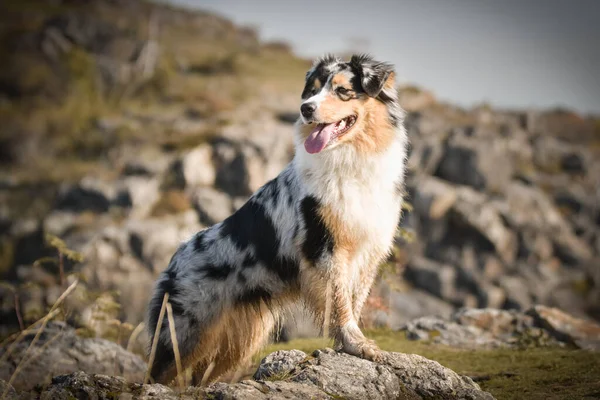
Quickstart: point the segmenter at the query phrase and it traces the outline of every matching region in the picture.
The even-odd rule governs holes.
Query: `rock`
[[[532,296],[527,284],[522,277],[514,276],[501,276],[499,279],[499,284],[503,289],[506,294],[506,305],[508,308],[522,310],[529,308],[533,303]]]
[[[282,351],[277,351],[263,358],[258,368],[253,377],[256,380],[266,380],[273,377],[277,377],[281,378],[288,375],[296,368],[298,364],[307,359],[306,353],[296,350],[285,351],[281,350]]]
[[[476,189],[481,190],[486,187],[486,179],[479,170],[478,165],[478,161],[479,155],[474,150],[462,147],[452,146],[448,146],[445,151],[434,174],[436,176],[442,179],[461,185],[469,185]]]
[[[233,213],[233,203],[231,198],[225,193],[215,189],[207,187],[202,187],[194,190],[191,196],[194,207],[198,214],[200,222],[205,225],[208,226],[215,224],[222,221],[228,217]]]
[[[136,323],[144,319],[144,314],[150,293],[157,275],[168,266],[170,259],[180,243],[190,237],[201,228],[194,210],[158,218],[131,219],[121,226],[111,225],[104,228],[85,243],[81,249],[85,259],[81,271],[92,288],[100,290],[115,290],[119,291],[125,322]]]
[[[506,295],[505,291],[501,288],[491,284],[482,283],[478,289],[480,300],[479,298],[478,303],[482,306],[488,308],[502,308],[506,302]]]
[[[530,344],[530,338],[541,344],[554,344],[558,343],[552,336],[542,330],[535,327],[532,318],[517,312],[491,309],[463,309],[454,314],[449,320],[438,317],[422,317],[409,322],[399,329],[406,332],[407,338],[415,340],[429,340],[433,342],[455,347],[470,348],[470,349],[481,348],[516,347]]]
[[[125,147],[118,153],[123,166],[121,172],[122,176],[131,176],[148,177],[160,175],[167,171],[172,162],[172,157],[169,155],[156,148],[148,146],[149,147],[137,148],[134,149]]]
[[[566,262],[570,264],[588,261],[592,255],[592,251],[588,245],[574,234],[569,224],[554,205],[551,198],[544,194],[540,189],[531,187],[518,182],[513,182],[506,188],[506,201],[494,202],[494,206],[511,227],[521,230],[531,230],[548,235],[555,247],[558,256]],[[537,251],[541,258],[548,258],[547,250]]]
[[[429,176],[434,173],[444,154],[444,147],[442,142],[436,137],[426,137],[412,142],[411,150],[407,164],[408,169],[418,171]],[[411,137],[410,124],[407,122],[407,128],[409,133],[409,137]],[[411,118],[415,118],[413,113],[407,119],[409,122]]]
[[[560,341],[574,343],[577,347],[590,350],[600,350],[600,325],[596,323],[582,319],[574,317],[556,308],[552,308],[540,305],[538,305],[528,310],[528,314],[535,318],[537,324],[547,330]]]
[[[515,259],[517,250],[517,239],[515,233],[506,226],[499,211],[493,205],[485,195],[474,190],[468,187],[460,187],[457,191],[458,197],[454,209],[463,220],[478,231],[483,236],[493,244],[496,251],[503,261],[512,263]]]
[[[459,310],[453,315],[452,319],[462,326],[472,326],[483,330],[495,336],[500,337],[507,335],[511,335],[516,332],[520,332],[527,328],[533,326],[533,322],[526,316],[514,311],[509,311],[490,308],[484,309],[463,309]]]
[[[501,121],[501,115],[494,115],[491,123],[477,121],[476,118],[488,112],[484,111],[476,116],[475,121],[471,121],[474,116],[470,115],[471,124],[462,124],[450,125],[450,134],[445,138],[443,154],[435,170],[434,175],[453,183],[472,187],[477,190],[492,193],[501,193],[506,185],[510,182],[515,172],[515,165],[531,158],[531,152],[526,150],[531,147],[526,134],[522,131],[515,127],[511,128],[509,124],[516,125],[516,122]]]
[[[34,219],[27,218],[15,221],[10,227],[9,235],[13,238],[11,248],[13,266],[33,263],[38,259],[49,254],[48,250],[45,247],[45,239],[42,224]],[[8,275],[9,267],[1,273]]]
[[[312,386],[283,381],[270,382],[272,381],[260,382],[246,380],[233,385],[229,385],[222,383],[218,383],[208,387],[205,392],[208,397],[206,398],[211,398],[243,400],[247,399],[252,400],[261,400],[308,399],[322,400],[327,399],[334,399],[336,394],[326,393],[316,386]]]
[[[81,180],[78,184],[71,186],[66,185],[61,189],[56,202],[55,208],[61,212],[81,213],[85,211],[90,211],[96,213],[107,213],[111,207],[133,208],[133,216],[146,216],[152,205],[159,198],[159,180],[153,177],[127,176],[122,179],[112,182],[105,181],[89,177]]]
[[[123,189],[120,191],[121,206],[128,207],[133,207],[131,217],[143,217],[148,215],[154,203],[159,199],[160,193],[160,184],[159,180],[151,177],[130,176],[125,178],[122,182]]]
[[[413,390],[418,395],[422,398],[433,398],[437,397],[446,398],[450,398],[455,397],[461,399],[493,399],[492,395],[481,390],[477,384],[470,378],[465,376],[461,376],[436,362],[414,354],[386,353],[383,363],[393,368],[395,374],[406,388]]]
[[[457,277],[455,268],[449,265],[444,265],[420,256],[414,256],[409,262],[404,272],[404,278],[417,287],[443,299],[450,300],[456,298],[456,281]]]
[[[13,400],[11,399],[17,399],[18,397],[17,393],[13,387],[14,386],[7,384],[9,383],[1,379],[0,380],[0,397],[1,395],[3,399]]]
[[[443,319],[439,317],[422,317],[409,322],[400,328],[401,331],[405,331],[408,339],[415,340],[431,340],[433,342],[455,347],[478,348],[487,348],[500,347],[507,344],[506,342],[498,339],[489,334],[487,334],[480,328],[473,326],[462,326],[461,324]]]
[[[180,395],[169,388],[160,384],[146,385],[128,383],[124,378],[115,376],[99,375],[88,374],[83,372],[77,372],[72,374],[57,376],[52,379],[51,385],[41,391],[40,396],[40,400],[63,399],[102,399],[117,398],[121,400],[130,399],[163,399],[167,400],[186,399],[192,399],[193,396],[184,394]]]
[[[132,381],[142,381],[146,370],[146,363],[140,358],[114,343],[106,340],[93,338],[88,339],[77,336],[74,330],[62,322],[50,322],[43,331],[35,345],[28,353],[28,361],[22,364],[19,374],[14,378],[13,385],[16,390],[30,390],[36,385],[48,382],[52,376],[82,371],[92,374],[115,374]],[[35,332],[27,335],[7,356],[6,353],[10,347],[0,349],[0,356],[4,358],[0,366],[0,379],[8,380],[14,372],[16,367],[23,358],[29,345],[35,336]]]
[[[249,119],[241,123],[236,123],[226,127],[223,132],[223,137],[214,143],[215,165],[217,170],[216,187],[233,196],[249,196],[269,180],[277,176],[292,158],[293,139],[293,127],[288,124],[274,120],[272,117],[259,112],[246,110]]]
[[[246,164],[246,158],[239,150],[234,142],[226,141],[222,140],[215,144],[214,153],[215,151],[216,181],[215,185],[218,189],[222,190],[232,196],[248,196],[252,194],[249,184],[249,168]]]
[[[483,391],[470,378],[459,375],[435,362],[420,356],[397,353],[383,353],[381,363],[375,363],[328,349],[315,351],[311,357],[297,350],[281,351],[266,357],[261,363],[256,375],[263,378],[255,380],[247,380],[234,384],[216,383],[204,388],[188,388],[182,394],[159,384],[145,385],[129,383],[124,378],[90,374],[81,372],[55,377],[49,386],[40,390],[39,399],[91,398],[126,398],[147,399],[153,398],[170,399],[213,398],[240,399],[333,399],[340,398],[361,400],[372,399],[418,399],[433,398],[456,399],[494,399],[489,393]],[[274,375],[268,371],[278,371]]]
[[[415,319],[402,326],[400,330],[405,331],[408,338],[415,340],[429,340],[433,342],[451,346],[467,348],[480,348],[542,346],[554,345],[563,346],[575,346],[582,349],[591,350],[600,350],[600,326],[596,323],[575,317],[555,308],[538,305],[525,311],[490,309],[460,309],[448,319],[428,316]]]
[[[197,147],[184,155],[181,160],[181,170],[185,184],[185,187],[204,186],[211,186],[214,184],[216,176],[216,172],[212,162],[213,154],[212,147],[208,144],[204,144]]]
[[[322,351],[318,350],[313,353],[313,358],[300,365],[289,380],[293,382],[305,384],[315,384],[326,393],[340,397],[351,399],[373,399],[404,398],[408,399],[429,398],[437,396],[451,398],[491,399],[493,397],[479,388],[470,378],[460,376],[436,362],[429,360],[417,355],[411,355],[396,353],[383,353],[381,363],[374,363],[328,349]]]
[[[414,200],[413,205],[416,212],[431,219],[438,219],[444,216],[455,204],[458,198],[457,192],[453,186],[442,180],[432,177],[419,177]]]
[[[59,210],[66,211],[81,212],[86,211],[99,212],[97,213],[107,212],[110,207],[112,201],[116,196],[116,191],[114,187],[108,183],[94,178],[85,178],[74,186],[68,186],[66,185],[62,187],[56,202],[55,208]]]
[[[43,225],[43,231],[49,233],[61,238],[70,229],[78,223],[80,214],[78,213],[66,211],[55,210],[48,215],[44,220]]]
[[[389,295],[389,309],[385,314],[385,323],[378,326],[385,326],[392,329],[398,329],[407,322],[416,318],[427,315],[435,315],[444,318],[448,318],[455,309],[451,304],[436,297],[423,290],[414,289],[409,291],[398,291],[390,290]]]

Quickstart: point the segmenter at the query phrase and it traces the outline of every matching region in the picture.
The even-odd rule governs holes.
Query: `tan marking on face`
[[[358,119],[354,127],[339,138],[340,143],[348,143],[356,148],[360,153],[365,154],[381,153],[392,143],[395,134],[394,129],[390,122],[387,107],[382,102],[370,97],[363,100],[347,102],[360,105],[357,112]]]
[[[339,73],[341,74],[336,74],[332,79],[332,86],[343,86],[349,88],[351,88],[351,86],[347,75],[345,74]]]
[[[318,90],[320,90],[322,86],[322,85],[319,79],[315,79],[313,83],[313,87]]]
[[[333,93],[328,93],[323,101],[321,101],[318,108],[315,113],[317,120],[329,123],[332,122],[336,122],[344,118],[356,113],[356,102],[350,101],[343,101]]]

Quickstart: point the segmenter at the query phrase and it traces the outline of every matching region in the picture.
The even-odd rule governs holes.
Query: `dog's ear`
[[[387,63],[374,61],[369,55],[353,55],[350,62],[359,72],[361,85],[366,94],[371,97],[377,97],[384,87],[390,75],[394,73],[394,69],[392,65]]]

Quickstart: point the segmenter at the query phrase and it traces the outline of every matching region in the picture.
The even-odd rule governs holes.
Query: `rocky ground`
[[[298,349],[273,351],[249,371],[251,375],[236,383],[221,382],[200,388],[189,387],[185,384],[171,388],[156,384],[141,384],[148,366],[141,358],[113,342],[103,339],[85,337],[64,322],[53,322],[15,338],[10,345],[0,349],[0,388],[11,398],[72,399],[103,398],[177,398],[282,399],[286,398],[405,399],[437,398],[450,399],[493,399],[487,388],[501,398],[509,398],[516,393],[498,385],[497,379],[510,380],[504,386],[527,385],[519,390],[532,391],[532,398],[547,398],[548,391],[540,386],[550,378],[559,387],[552,389],[551,395],[594,395],[600,388],[597,379],[600,373],[600,353],[573,349],[577,347],[595,350],[600,349],[600,325],[573,317],[555,309],[538,306],[524,313],[491,309],[462,309],[448,320],[437,317],[423,317],[409,322],[401,329],[407,339],[399,335],[385,337],[383,332],[376,333],[375,338],[383,347],[392,350],[417,350],[448,364],[447,357],[467,359],[464,365],[454,365],[464,374],[459,374],[437,362],[419,355],[396,352],[387,352],[377,364],[328,349],[311,351],[312,356]],[[522,354],[526,348],[533,353],[519,363],[502,361],[515,349]],[[554,365],[555,361],[548,354],[562,360],[563,368],[573,368],[565,378]],[[482,361],[472,357],[474,349],[497,366],[476,366]],[[534,353],[539,350],[550,352],[540,360]],[[537,381],[536,374],[541,371],[545,372],[544,379]],[[310,348],[315,344],[305,343],[298,347]],[[581,374],[576,380],[572,374]],[[484,390],[475,381],[481,382]]]
[[[494,399],[492,395],[483,391],[470,378],[461,376],[433,361],[428,360],[420,356],[395,353],[387,353],[380,365],[326,349],[316,351],[310,356],[298,350],[276,352],[263,359],[255,375],[255,380],[245,380],[235,384],[218,383],[204,388],[188,388],[182,392],[157,384],[131,384],[123,378],[80,372],[55,377],[50,384],[41,389],[18,394],[12,387],[2,384],[9,398],[25,399],[30,398],[53,399],[125,398],[148,399],[156,398],[167,399],[209,399],[213,398],[244,399],[418,399],[431,398],[464,399]]]
[[[293,55],[284,43],[262,43],[255,32],[208,13],[187,11],[139,1],[28,1],[2,3],[0,52],[7,61],[0,71],[0,228],[0,337],[6,337],[45,315],[69,284],[79,281],[57,317],[78,330],[55,340],[77,343],[77,337],[107,338],[138,354],[145,354],[145,337],[139,328],[153,280],[167,264],[177,244],[198,230],[222,220],[239,207],[251,193],[279,172],[292,157],[292,131],[304,74],[310,63]],[[485,104],[468,110],[441,102],[430,92],[409,86],[399,89],[411,143],[405,212],[394,253],[383,269],[363,314],[364,326],[401,330],[410,337],[458,347],[497,348],[509,338],[513,348],[528,342],[594,349],[598,332],[592,328],[588,337],[556,334],[544,311],[559,319],[600,320],[600,122],[598,116],[581,116],[567,110],[496,110]],[[315,336],[310,320],[298,310],[286,326],[286,338]],[[493,330],[470,312],[458,309],[494,308]],[[99,382],[96,376],[75,375],[53,384],[56,390],[67,390],[59,382]],[[80,368],[90,374],[111,374],[111,368],[91,370]],[[520,326],[520,334],[506,333],[507,326]],[[115,363],[122,377],[128,367]],[[80,365],[75,355],[66,365]]]

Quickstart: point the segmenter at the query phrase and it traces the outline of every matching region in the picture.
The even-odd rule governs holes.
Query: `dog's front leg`
[[[333,331],[336,347],[349,354],[370,360],[376,361],[380,358],[381,352],[377,346],[373,341],[366,338],[358,326],[357,320],[354,314],[351,290],[348,279],[345,279],[344,273],[335,273],[330,276],[330,283],[332,287],[332,309],[334,316],[334,327]]]

